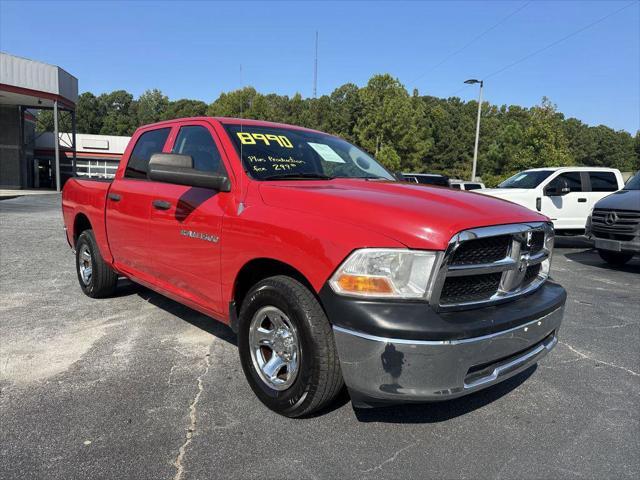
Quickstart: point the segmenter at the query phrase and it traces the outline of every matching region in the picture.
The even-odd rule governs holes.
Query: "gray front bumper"
[[[378,403],[395,403],[413,401],[438,401],[462,396],[500,382],[528,368],[549,352],[557,344],[557,334],[563,317],[564,307],[560,307],[548,314],[518,327],[484,336],[460,340],[428,341],[395,339],[374,336],[334,326],[334,333],[340,359],[343,376],[355,406],[367,406]]]

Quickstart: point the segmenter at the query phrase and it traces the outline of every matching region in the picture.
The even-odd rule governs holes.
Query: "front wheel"
[[[612,265],[621,266],[627,263],[633,257],[633,253],[615,252],[604,250],[598,250],[598,253],[603,260]]]
[[[238,343],[241,362],[246,377],[253,391],[267,407],[284,416],[297,417],[310,414],[329,404],[339,392],[343,385],[341,370],[331,327],[317,299],[305,286],[290,277],[276,276],[265,279],[254,286],[243,301],[239,317]]]

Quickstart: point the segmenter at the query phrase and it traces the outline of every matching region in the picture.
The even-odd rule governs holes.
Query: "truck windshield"
[[[498,185],[498,188],[516,188],[531,189],[535,188],[551,174],[552,170],[539,170],[537,171],[529,171],[521,172],[511,177]]]
[[[366,178],[395,180],[393,176],[370,156],[356,147],[341,139],[325,134],[293,129],[225,124],[225,128],[243,162],[245,170],[254,178],[260,180],[311,179],[352,178]]]
[[[623,188],[623,190],[640,190],[640,172],[637,172],[632,178],[628,180],[626,184]]]

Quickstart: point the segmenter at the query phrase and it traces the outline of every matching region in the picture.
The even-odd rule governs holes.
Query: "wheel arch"
[[[74,249],[78,238],[83,231],[90,229],[92,229],[91,223],[88,217],[83,213],[79,213],[74,217],[73,232],[73,243]]]
[[[285,262],[272,258],[262,257],[252,259],[242,266],[235,278],[233,286],[231,300],[229,304],[229,311],[230,325],[233,331],[237,331],[237,320],[240,308],[245,297],[253,285],[266,278],[278,275],[285,275],[298,281],[305,286],[317,297],[317,293],[308,279],[300,270]]]

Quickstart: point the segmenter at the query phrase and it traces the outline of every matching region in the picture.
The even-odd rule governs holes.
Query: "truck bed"
[[[113,180],[105,179],[83,179],[75,176],[66,182],[62,194],[62,209],[67,238],[70,245],[74,248],[75,244],[78,222],[82,222],[84,217],[91,225],[103,257],[108,263],[112,262],[111,252],[106,251],[107,239],[105,224],[105,212],[107,195]]]

